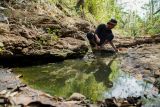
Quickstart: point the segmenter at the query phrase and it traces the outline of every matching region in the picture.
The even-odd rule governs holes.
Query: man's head
[[[115,19],[111,19],[108,23],[107,21],[107,25],[109,29],[110,29],[114,28],[117,24],[117,21]]]

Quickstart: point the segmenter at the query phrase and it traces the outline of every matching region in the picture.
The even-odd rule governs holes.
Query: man
[[[102,49],[106,43],[109,43],[113,48],[115,52],[118,52],[118,50],[115,46],[112,41],[114,37],[114,36],[111,29],[115,27],[117,25],[117,21],[115,19],[111,19],[107,24],[100,24],[97,28],[94,35],[90,33],[87,34],[87,37],[92,47],[95,47],[97,49]]]
[[[77,13],[79,11],[81,11],[81,14],[82,18],[85,18],[84,8],[85,2],[85,0],[77,0],[76,9]],[[80,9],[81,6],[82,9]]]
[[[82,11],[84,8],[84,0],[77,0],[76,9],[76,11],[80,10],[80,6],[82,6]]]

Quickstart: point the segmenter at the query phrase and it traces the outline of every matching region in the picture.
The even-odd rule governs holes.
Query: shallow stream
[[[159,97],[158,92],[154,90],[154,86],[150,83],[143,81],[141,78],[135,77],[126,72],[122,71],[120,66],[121,62],[119,58],[117,55],[113,55],[108,57],[104,57],[103,55],[99,55],[95,57],[97,58],[88,59],[88,60],[84,59],[74,60],[66,60],[63,62],[56,63],[52,63],[45,65],[35,66],[20,68],[15,68],[13,69],[16,74],[22,74],[23,76],[23,82],[36,89],[41,90],[50,94],[54,96],[61,96],[65,98],[68,98],[72,93],[76,92],[80,93],[84,95],[88,98],[94,101],[98,100],[102,100],[106,98],[116,97],[117,98],[126,98],[130,96],[134,96],[135,97],[147,95],[147,96],[155,101],[158,99],[154,100],[155,96],[159,99]],[[149,102],[152,100],[147,100],[145,101]]]

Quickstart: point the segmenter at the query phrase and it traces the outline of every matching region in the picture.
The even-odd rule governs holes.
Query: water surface
[[[93,59],[89,61],[81,60],[66,60],[63,62],[47,64],[48,65],[35,66],[20,68],[14,68],[14,72],[18,74],[22,74],[23,76],[23,81],[30,86],[36,89],[44,91],[52,95],[57,96],[69,97],[72,93],[76,92],[80,93],[84,95],[88,98],[93,100],[93,101],[97,100],[101,100],[105,98],[113,97],[120,98],[125,98],[129,96],[140,96],[145,94],[146,93],[151,93],[152,97],[153,94],[155,94],[150,92],[152,91],[153,85],[145,82],[143,80],[134,78],[125,72],[121,71],[120,66],[120,62],[117,58],[112,56],[113,57],[105,58],[99,58]]]

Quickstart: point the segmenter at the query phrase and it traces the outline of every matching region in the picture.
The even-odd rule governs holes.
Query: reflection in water
[[[143,82],[138,82],[133,78],[128,78],[126,74],[121,72],[119,72],[119,64],[115,57],[111,58],[95,58],[97,59],[91,61],[77,60],[67,60],[63,62],[59,63],[54,63],[46,65],[41,66],[37,66],[22,68],[15,68],[14,71],[19,74],[23,74],[23,81],[34,88],[45,91],[46,92],[52,95],[57,96],[69,97],[72,93],[77,92],[84,94],[86,97],[92,99],[93,101],[98,100],[100,100],[107,96],[107,97],[116,96],[122,96],[124,97],[128,95],[139,95],[135,93],[142,93],[143,90],[144,92],[144,87],[146,87],[146,84],[143,84]],[[147,85],[147,86],[147,87],[151,87]],[[104,95],[105,92],[105,97]]]
[[[42,66],[36,66],[24,68],[17,68],[13,70],[17,73],[23,74],[23,81],[30,85],[34,88],[42,90],[51,94],[54,95],[67,97],[71,95],[72,93],[77,92],[84,94],[87,97],[93,100],[102,99],[103,97],[102,95],[104,91],[108,88],[108,84],[112,82],[109,80],[109,76],[111,72],[111,70],[102,59],[97,59],[95,60],[90,62],[86,62],[82,60],[68,60],[61,63],[55,63]]]
[[[109,88],[112,87],[112,83],[113,84],[109,77],[110,75],[110,74],[114,73],[118,73],[116,68],[114,68],[111,69],[111,65],[115,63],[112,62],[114,62],[116,57],[117,56],[113,57],[114,58],[110,61],[109,62],[107,65],[101,58],[97,58],[95,66],[96,64],[97,67],[96,68],[98,69],[94,74],[96,81],[101,82],[103,82],[105,86]],[[114,72],[114,70],[116,69],[116,72]],[[113,70],[112,69],[113,69],[115,69]]]
[[[107,97],[125,98],[129,96],[133,96],[136,97],[146,94],[151,96],[155,93],[149,93],[152,92],[153,85],[146,83],[145,82],[141,80],[137,80],[134,78],[126,74],[123,73],[125,72],[121,72],[120,76],[118,77],[116,81],[114,81],[114,84],[110,91],[111,92],[106,92],[105,95]]]

